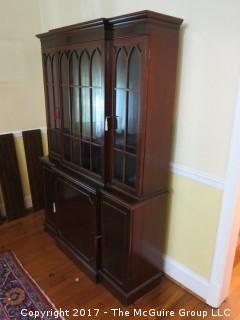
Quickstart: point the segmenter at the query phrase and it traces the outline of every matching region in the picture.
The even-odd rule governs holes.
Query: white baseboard
[[[199,296],[205,300],[207,299],[208,291],[209,284],[207,280],[191,270],[184,265],[178,262],[172,258],[168,256],[164,256],[163,259],[163,269],[164,273],[179,283],[192,292]]]
[[[144,251],[149,252],[148,259],[149,257],[149,261],[158,267],[160,266],[164,273],[171,278],[189,290],[203,299],[206,300],[208,295],[209,284],[207,280],[191,270],[187,267],[174,259],[166,255],[162,255],[159,250],[155,248],[147,242],[143,242]],[[158,263],[155,262],[158,261]]]

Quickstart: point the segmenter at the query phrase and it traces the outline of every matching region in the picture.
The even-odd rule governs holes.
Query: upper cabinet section
[[[48,126],[50,161],[57,159],[59,166],[72,170],[73,175],[80,173],[83,178],[88,178],[102,186],[103,184],[110,189],[141,199],[168,190],[169,165],[171,153],[171,142],[178,45],[178,31],[183,20],[149,11],[135,13],[108,19],[100,19],[52,30],[38,36],[41,41],[43,60]]]

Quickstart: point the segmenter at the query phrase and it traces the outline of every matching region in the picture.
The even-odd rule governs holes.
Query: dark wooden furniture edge
[[[124,306],[127,306],[131,304],[147,292],[152,289],[159,284],[160,281],[163,274],[164,273],[160,272],[158,274],[144,282],[133,290],[128,293],[127,293],[118,286],[103,272],[99,270],[100,279],[101,277],[101,282],[113,295],[119,299]]]
[[[152,19],[152,21],[159,21],[173,25],[178,27],[182,24],[183,20],[182,19],[167,15],[158,13],[150,10],[145,10],[137,12],[130,14],[125,14],[110,18],[104,18],[96,19],[85,22],[75,24],[68,26],[52,29],[45,33],[35,35],[40,39],[56,34],[66,32],[70,32],[76,30],[90,28],[98,28],[107,25],[111,30],[111,26],[114,25],[126,23],[130,21],[132,22],[140,20],[148,19]]]

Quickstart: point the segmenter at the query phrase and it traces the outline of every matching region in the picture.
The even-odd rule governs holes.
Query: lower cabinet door
[[[61,178],[57,178],[57,185],[56,189],[57,197],[57,223],[60,237],[70,246],[88,263],[93,264],[96,259],[96,252],[97,246],[95,245],[96,227],[96,197],[87,190],[83,190],[70,182],[66,181]]]
[[[103,199],[101,203],[101,218],[102,240],[102,271],[116,283],[122,287],[126,287],[127,275],[128,264],[129,240],[130,237],[129,232],[129,226],[130,228],[129,217],[130,215],[127,209],[116,206],[113,202]]]
[[[44,202],[46,219],[46,223],[51,225],[51,226],[55,228],[56,226],[56,222],[55,193],[55,176],[51,168],[43,167],[43,173],[44,193]]]

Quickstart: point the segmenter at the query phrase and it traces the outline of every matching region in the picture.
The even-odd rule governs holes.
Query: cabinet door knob
[[[52,204],[53,209],[53,213],[56,213],[56,205],[54,201]]]

